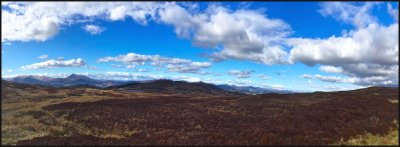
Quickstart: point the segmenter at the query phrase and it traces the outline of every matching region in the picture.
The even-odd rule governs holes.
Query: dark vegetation
[[[295,94],[236,95],[222,91],[203,83],[194,83],[187,85],[183,83],[167,81],[159,81],[153,85],[149,84],[134,84],[116,87],[110,89],[140,89],[147,92],[176,92],[185,94],[180,96],[167,96],[155,98],[115,99],[100,100],[92,102],[69,102],[45,106],[41,108],[59,116],[64,116],[69,121],[82,125],[95,132],[131,132],[131,134],[120,138],[105,138],[94,135],[87,135],[76,133],[70,136],[56,135],[39,137],[18,142],[18,145],[145,145],[252,145],[260,144],[287,145],[327,145],[359,135],[367,133],[378,134],[384,134],[397,125],[392,120],[398,120],[398,103],[391,103],[389,99],[398,99],[398,89],[392,88],[375,87],[351,91],[335,92],[323,92]],[[194,96],[197,92],[201,95],[212,94],[221,96],[213,96],[199,98]],[[36,112],[27,112],[34,117],[39,117],[44,114]]]
[[[119,90],[137,90],[146,92],[157,93],[176,94],[176,93],[194,96],[211,96],[209,95],[231,96],[238,95],[236,96],[244,95],[246,95],[238,92],[234,92],[226,91],[222,89],[215,85],[199,82],[191,83],[183,81],[161,80],[157,80],[149,82],[143,83],[136,82],[117,86],[113,86],[106,88],[108,89]]]

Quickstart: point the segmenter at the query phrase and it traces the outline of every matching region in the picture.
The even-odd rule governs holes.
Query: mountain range
[[[221,85],[216,85],[219,87],[225,90],[230,91],[234,91],[247,94],[258,94],[275,93],[282,93],[280,94],[289,93],[293,93],[292,91],[286,90],[270,89],[257,87],[249,86],[239,86],[223,84]]]
[[[99,80],[93,79],[83,75],[71,74],[71,75],[65,78],[53,78],[45,76],[31,75],[24,75],[11,78],[5,78],[5,80],[19,83],[30,84],[36,84],[49,86],[60,87],[68,86],[87,85],[94,86],[103,88],[111,86],[120,85],[126,83],[122,81],[103,80]]]
[[[244,94],[234,91],[228,91],[221,88],[215,85],[202,82],[194,82],[192,83],[184,81],[175,81],[164,79],[159,79],[161,80],[156,80],[140,82],[134,82],[127,84],[115,86],[108,87],[107,89],[114,89],[126,91],[139,91],[157,93],[176,93],[188,95],[204,96],[209,95],[229,96],[238,95],[242,95]]]
[[[10,81],[18,83],[31,84],[36,84],[56,87],[73,86],[95,86],[100,88],[117,89],[131,90],[150,92],[161,92],[172,93],[178,91],[182,93],[189,93],[193,91],[205,93],[215,94],[219,94],[233,92],[237,92],[247,94],[254,94],[277,93],[292,93],[291,91],[283,90],[270,89],[250,86],[239,86],[223,84],[224,85],[218,85],[210,84],[202,82],[197,82],[191,83],[183,81],[175,81],[163,79],[159,80],[139,81],[132,81],[128,82],[124,81],[106,80],[99,80],[93,79],[83,75],[73,74],[65,78],[53,78],[45,76],[31,75],[23,75],[11,78],[5,78],[4,80]]]

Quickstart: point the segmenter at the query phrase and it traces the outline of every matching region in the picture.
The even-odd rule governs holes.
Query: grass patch
[[[388,98],[389,102],[394,103],[398,103],[399,102],[398,99],[389,99]]]
[[[334,144],[337,145],[391,145],[398,146],[399,144],[399,129],[398,125],[399,125],[397,121],[395,121],[393,122],[397,124],[397,127],[391,130],[388,134],[384,135],[374,135],[370,133],[365,134],[348,140],[346,141],[339,141],[341,142]]]

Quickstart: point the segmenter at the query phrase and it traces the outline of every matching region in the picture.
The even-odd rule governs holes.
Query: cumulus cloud
[[[287,52],[284,51],[282,46],[283,38],[287,36],[291,33],[290,26],[282,20],[276,19],[268,19],[265,15],[258,11],[241,9],[233,11],[221,6],[210,6],[205,13],[195,13],[187,11],[185,8],[175,4],[170,4],[160,9],[159,13],[161,21],[174,26],[175,32],[179,37],[191,39],[193,41],[193,45],[205,48],[209,48],[218,49],[209,56],[215,61],[220,61],[229,59],[248,60],[269,65],[276,64],[285,64],[287,60]]]
[[[283,39],[291,33],[290,26],[280,19],[271,19],[266,17],[262,11],[254,10],[247,10],[243,8],[233,11],[221,6],[212,5],[203,12],[197,11],[192,11],[192,8],[187,5],[181,5],[174,3],[129,2],[36,2],[38,3],[29,2],[25,3],[12,3],[4,4],[8,9],[2,9],[3,13],[2,23],[5,29],[2,33],[3,38],[2,42],[7,41],[44,41],[52,37],[58,33],[60,27],[78,23],[83,23],[97,19],[102,19],[114,21],[123,20],[128,17],[141,24],[146,24],[150,20],[155,20],[155,22],[169,24],[173,26],[178,37],[186,38],[192,40],[193,45],[206,48],[211,48],[215,49],[213,53],[206,55],[215,61],[219,61],[231,59],[244,60],[248,60],[269,65],[276,64],[283,64],[287,63],[287,52],[283,50]],[[102,29],[97,26],[87,24],[84,28],[93,34],[99,34]]]
[[[191,63],[179,64],[169,64],[165,67],[169,70],[168,71],[178,72],[187,73],[196,73],[199,69],[204,68],[206,68],[211,67],[211,63],[205,62],[189,62]]]
[[[146,63],[150,63],[150,65],[157,67],[163,67],[167,69],[167,70],[171,72],[190,73],[200,73],[200,69],[212,67],[212,64],[208,62],[195,62],[190,60],[177,58],[172,58],[164,57],[157,55],[144,55],[133,53],[129,53],[125,55],[119,55],[115,57],[104,57],[97,60],[100,62],[120,62],[126,64],[128,68],[130,67],[134,67],[134,65],[143,65]]]
[[[288,39],[288,45],[293,47],[290,51],[290,62],[301,62],[311,66],[318,64],[322,64],[321,71],[329,72],[340,73],[353,79],[357,79],[352,83],[360,85],[385,85],[398,82],[398,52],[399,48],[398,41],[398,22],[385,26],[380,24],[376,18],[370,15],[370,10],[376,3],[366,3],[360,6],[356,6],[349,3],[334,3],[324,3],[320,13],[326,16],[332,16],[339,20],[349,23],[354,24],[355,29],[349,31],[341,36],[332,36],[326,39],[294,38]]]
[[[92,35],[96,35],[99,34],[105,30],[104,28],[96,25],[93,25],[89,24],[91,25],[86,25],[84,26],[84,30],[88,32]]]
[[[314,65],[318,63],[332,65],[356,64],[359,63],[373,63],[385,65],[389,65],[398,64],[398,24],[393,24],[389,26],[381,26],[377,24],[370,24],[367,28],[351,31],[349,36],[345,36],[337,37],[333,36],[327,39],[312,39],[294,38],[289,40],[288,43],[294,47],[290,52],[292,62],[293,61],[300,61],[308,65]]]
[[[348,2],[325,2],[321,4],[322,8],[318,11],[325,17],[330,16],[334,17],[337,20],[352,24],[356,26],[357,27],[364,27],[371,23],[374,23],[377,19],[369,13],[371,13],[370,11],[373,6],[377,4],[378,3],[372,3],[370,2],[360,6],[357,6]]]
[[[43,60],[48,58],[50,56],[46,54],[43,55],[39,56],[38,55],[38,59],[39,59]]]
[[[321,8],[318,12],[326,18],[333,18],[337,20],[354,26],[353,30],[345,30],[341,36],[332,36],[328,38],[288,38],[292,31],[290,25],[280,19],[270,18],[262,10],[248,10],[244,7],[233,10],[226,7],[215,5],[210,5],[204,11],[185,4],[148,2],[12,2],[10,3],[2,3],[2,42],[23,41],[46,41],[58,33],[61,28],[78,23],[88,26],[87,22],[92,22],[97,19],[112,21],[124,20],[130,18],[140,24],[145,25],[150,21],[165,24],[172,26],[178,37],[190,40],[194,46],[212,49],[206,56],[215,61],[232,60],[247,60],[268,65],[281,64],[292,64],[296,62],[301,62],[310,66],[318,64],[322,65],[321,71],[333,71],[355,79],[361,79],[355,84],[398,83],[398,8],[387,3],[387,12],[395,20],[393,24],[383,25],[372,13],[372,8],[383,3],[359,3],[325,2],[321,4]],[[170,71],[183,72],[199,72],[199,69],[210,67],[211,63],[194,63],[190,60],[165,58],[160,56],[143,56],[137,55],[126,55],[117,59],[112,57],[100,59],[107,62],[121,62],[131,66],[143,65],[147,61],[154,67],[166,68]],[[335,67],[336,70],[327,67]]]
[[[330,82],[345,82],[345,79],[341,78],[342,77],[328,76],[322,76],[318,74],[314,76],[315,78],[321,80],[321,81]]]
[[[52,59],[44,62],[36,63],[29,65],[27,65],[20,67],[24,70],[35,69],[50,68],[67,67],[80,67],[86,65],[86,63],[83,59],[79,58],[77,59],[73,59],[64,61],[60,61]]]
[[[153,55],[142,55],[134,53],[129,53],[125,55],[119,55],[115,57],[104,57],[97,60],[100,62],[121,62],[125,64],[138,64],[144,62],[151,61],[155,59],[161,59],[161,56],[157,55],[151,56]]]
[[[237,77],[238,78],[246,78],[250,77],[250,75],[255,71],[249,70],[251,71],[245,71],[235,70],[231,70],[227,73],[229,74]]]
[[[147,24],[148,17],[153,17],[156,12],[155,10],[159,7],[159,3],[147,2],[14,2],[10,3],[2,4],[2,24],[4,29],[2,31],[2,42],[11,41],[45,41],[51,38],[58,33],[61,27],[73,24],[87,22],[96,19],[102,19],[115,21],[116,20],[122,20],[126,17],[130,17],[139,24]],[[89,27],[90,32],[100,32],[95,26]]]
[[[343,69],[341,67],[329,66],[320,66],[319,70],[324,72],[333,73],[339,73],[343,72]]]

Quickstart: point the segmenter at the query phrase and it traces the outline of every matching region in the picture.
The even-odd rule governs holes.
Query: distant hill
[[[5,78],[4,80],[8,81],[12,81],[12,82],[28,84],[33,84],[48,85],[50,80],[54,78],[46,78],[45,76],[29,75],[20,75],[22,76],[18,76],[13,78]]]
[[[5,78],[5,80],[14,82],[18,83],[31,84],[37,84],[42,85],[59,87],[68,86],[80,85],[81,86],[86,85],[90,86],[103,87],[115,86],[116,85],[124,84],[125,82],[120,81],[102,80],[95,80],[83,75],[71,74],[71,75],[65,78],[53,78],[44,76],[30,75],[24,75],[11,78]]]
[[[108,87],[108,89],[114,89],[132,91],[132,90],[136,91],[140,91],[158,93],[179,93],[193,95],[244,95],[242,94],[237,92],[233,92],[227,91],[215,85],[202,82],[196,82],[192,83],[183,81],[175,81],[163,79],[161,80],[156,80],[144,82],[134,82],[122,85]]]
[[[47,93],[48,90],[52,91],[50,90],[58,89],[53,87],[40,85],[38,84],[26,84],[8,81],[2,80],[1,83],[1,96],[2,102],[7,102],[2,100],[14,99],[15,97],[19,97],[34,92],[35,94],[42,93]]]
[[[224,85],[216,85],[220,88],[225,90],[230,91],[238,92],[248,94],[258,94],[275,93],[282,93],[280,94],[289,93],[294,93],[291,91],[286,90],[282,90],[270,89],[257,87],[249,86],[239,86],[223,84]]]
[[[59,87],[95,87],[104,88],[108,87],[113,88],[128,89],[138,91],[154,92],[173,93],[188,93],[197,92],[205,94],[218,94],[221,92],[224,94],[230,94],[234,93],[239,94],[255,94],[278,93],[293,93],[292,91],[284,90],[269,89],[257,87],[249,86],[238,86],[223,84],[225,85],[217,85],[200,82],[191,83],[183,81],[161,80],[137,81],[126,82],[124,81],[102,80],[93,79],[83,75],[72,74],[65,78],[53,78],[44,76],[32,75],[23,75],[11,78],[4,78],[4,80],[18,83],[29,84],[36,84],[48,86]]]

